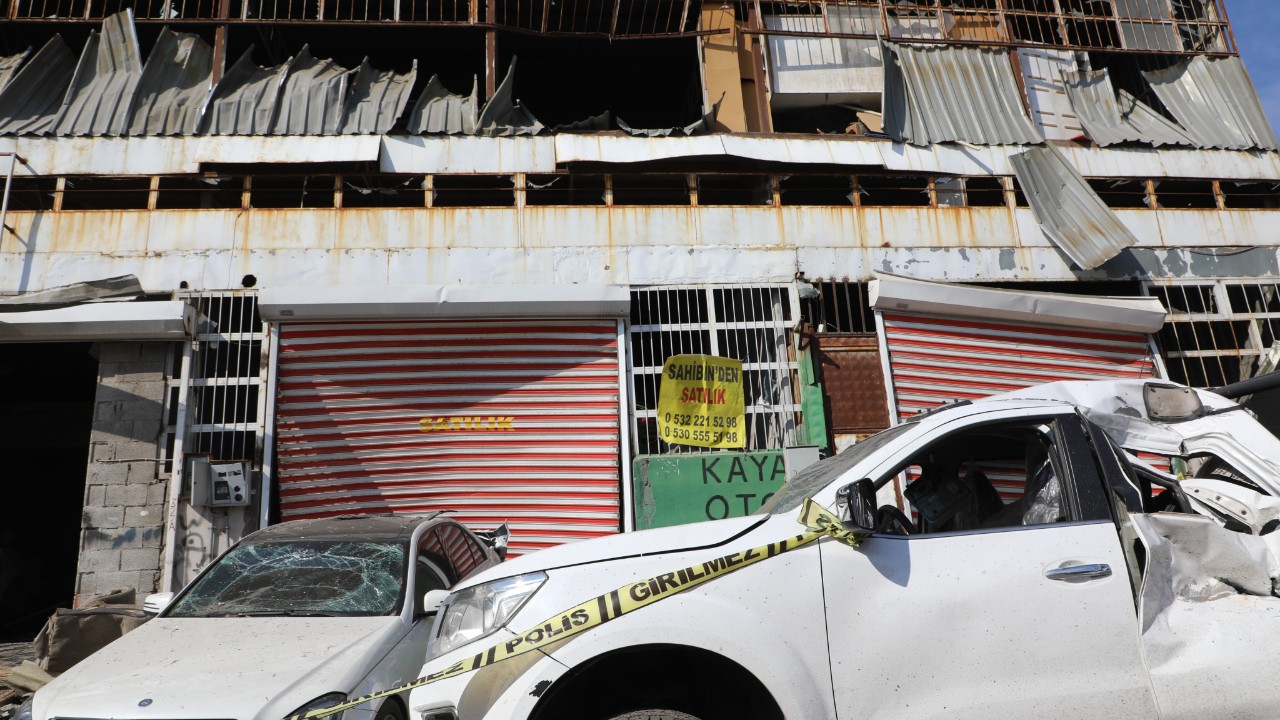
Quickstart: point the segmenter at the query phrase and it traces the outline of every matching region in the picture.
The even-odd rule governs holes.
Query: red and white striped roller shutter
[[[416,513],[448,509],[461,522],[480,529],[510,523],[513,554],[620,531],[619,352],[616,320],[470,321],[392,321],[286,324],[280,329],[276,429],[281,510],[286,520],[366,512]]]
[[[1086,330],[886,313],[883,320],[897,413],[900,420],[953,400],[976,399],[1052,381],[1151,377],[1155,366],[1146,334]]]

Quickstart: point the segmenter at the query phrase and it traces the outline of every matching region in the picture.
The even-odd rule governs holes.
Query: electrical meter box
[[[249,480],[249,472],[247,463],[239,462],[235,463],[210,463],[210,484],[209,507],[244,506],[250,505]]]

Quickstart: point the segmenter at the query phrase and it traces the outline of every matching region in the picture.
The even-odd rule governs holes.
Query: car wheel
[[[393,699],[389,699],[382,704],[375,717],[375,720],[405,720],[404,712],[399,703]]]
[[[633,711],[612,717],[608,720],[700,720],[696,717],[686,713],[672,710],[658,709],[648,709],[644,710]]]

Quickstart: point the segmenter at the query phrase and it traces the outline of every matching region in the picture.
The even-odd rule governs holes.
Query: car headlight
[[[438,631],[429,643],[428,657],[435,657],[457,647],[488,635],[501,627],[514,616],[528,599],[548,579],[544,572],[535,572],[482,584],[454,593],[445,600],[444,608],[437,625]]]
[[[288,717],[292,717],[305,714],[311,711],[329,708],[342,704],[347,701],[347,695],[339,692],[331,692],[316,698],[305,704],[288,714]],[[341,720],[343,712],[339,712],[334,714],[326,716],[325,720]]]
[[[16,712],[13,716],[13,720],[32,720],[33,714],[32,706],[33,706],[34,695],[30,695],[17,709]]]

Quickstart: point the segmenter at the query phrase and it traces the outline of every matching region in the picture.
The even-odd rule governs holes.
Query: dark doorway
[[[70,607],[75,592],[85,481],[97,378],[98,362],[87,343],[0,344],[0,456],[3,460],[4,502],[0,504],[0,642],[30,641],[56,607]]]

